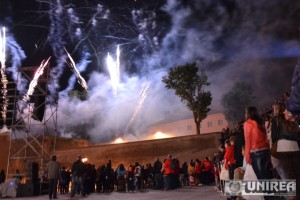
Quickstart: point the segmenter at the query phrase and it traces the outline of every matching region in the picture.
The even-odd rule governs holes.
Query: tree
[[[185,103],[189,110],[193,111],[193,115],[196,126],[197,134],[200,134],[200,125],[201,121],[207,117],[207,114],[210,110],[209,106],[211,105],[212,97],[210,91],[204,91],[203,87],[211,84],[207,81],[207,76],[204,69],[202,69],[200,75],[198,75],[198,68],[194,62],[190,64],[182,65],[170,69],[168,75],[163,77],[162,80],[165,84],[166,88],[175,90],[175,94],[180,97],[182,102]]]
[[[225,117],[229,123],[229,124],[234,125],[244,119],[246,106],[247,108],[255,98],[252,93],[252,90],[250,86],[243,82],[236,82],[233,87],[229,90],[229,92],[223,95],[221,99],[221,104],[224,108],[224,113]]]

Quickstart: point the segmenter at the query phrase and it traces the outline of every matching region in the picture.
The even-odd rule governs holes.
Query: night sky
[[[158,0],[154,1],[128,0],[85,1],[81,0],[58,1],[50,0],[0,0],[0,26],[7,26],[9,37],[7,59],[7,70],[13,78],[14,68],[30,66],[38,66],[42,60],[52,56],[50,62],[52,76],[60,78],[55,87],[60,91],[59,116],[64,122],[59,125],[61,134],[68,134],[74,124],[85,126],[92,139],[99,141],[107,140],[118,130],[127,130],[128,137],[144,137],[147,126],[162,121],[189,117],[193,116],[173,92],[164,88],[160,78],[172,67],[190,62],[197,62],[200,67],[206,69],[211,86],[208,88],[213,96],[212,113],[221,111],[220,98],[236,81],[243,81],[250,84],[256,97],[255,106],[261,107],[269,104],[290,88],[291,77],[300,52],[299,40],[300,2],[289,0],[260,1],[246,0],[218,0],[214,1],[206,0]],[[64,47],[70,52],[76,63],[79,70],[88,83],[90,90],[86,101],[71,99],[65,95],[72,89],[83,90],[66,64]],[[105,59],[108,52],[113,55],[120,44],[121,82],[117,96],[113,96]],[[143,93],[146,89],[147,97],[137,114],[133,117]]]

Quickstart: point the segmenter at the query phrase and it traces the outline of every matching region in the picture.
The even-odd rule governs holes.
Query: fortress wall
[[[153,165],[155,157],[159,157],[162,162],[166,158],[168,154],[173,154],[183,163],[184,161],[188,162],[192,159],[194,160],[198,157],[201,161],[207,156],[213,156],[213,153],[218,151],[218,140],[221,133],[212,133],[210,134],[200,135],[184,136],[180,137],[163,139],[132,142],[117,144],[104,144],[94,145],[87,147],[79,148],[75,148],[67,150],[57,150],[55,153],[62,166],[71,167],[73,162],[76,161],[77,155],[80,155],[87,158],[89,163],[95,164],[97,168],[101,164],[106,164],[108,160],[111,160],[114,168],[116,168],[118,164],[123,163],[126,167],[138,161],[141,164],[145,164],[149,162]]]

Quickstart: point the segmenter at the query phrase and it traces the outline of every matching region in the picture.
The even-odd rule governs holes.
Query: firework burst
[[[117,95],[119,83],[120,83],[120,58],[119,60],[120,54],[120,50],[118,45],[116,52],[116,60],[115,60],[111,57],[109,53],[108,53],[106,61],[107,65],[111,80],[113,91],[114,95]]]
[[[5,63],[6,59],[5,55],[6,41],[5,28],[4,26],[0,32],[0,54],[1,72],[1,81],[2,85],[3,85],[1,90],[3,101],[2,109],[1,114],[3,119],[4,127],[6,124],[6,118],[8,102],[7,93],[7,83],[8,83],[5,72],[6,70]]]
[[[23,98],[23,102],[26,103],[30,98],[30,97],[33,93],[36,86],[37,86],[39,77],[43,74],[45,68],[48,64],[51,57],[50,57],[45,61],[44,59],[41,64],[37,70],[32,81],[30,82],[28,91],[27,92]]]

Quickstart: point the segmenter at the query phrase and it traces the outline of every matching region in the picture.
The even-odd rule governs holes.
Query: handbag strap
[[[279,139],[279,132],[280,126],[279,125],[278,116],[276,116],[276,139],[278,139],[274,142],[277,143]]]
[[[275,142],[278,142],[279,138],[279,126],[278,115],[276,118],[277,128],[277,132],[276,130],[277,134],[277,141]]]

